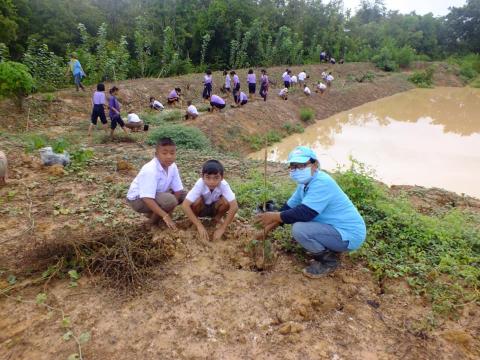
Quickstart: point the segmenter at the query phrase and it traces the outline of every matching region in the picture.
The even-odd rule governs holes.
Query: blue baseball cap
[[[304,146],[298,146],[292,151],[290,153],[288,157],[288,162],[291,163],[306,163],[311,159],[318,160],[316,155],[314,151],[308,147]]]

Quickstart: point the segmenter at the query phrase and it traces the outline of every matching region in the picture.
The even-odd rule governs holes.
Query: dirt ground
[[[35,282],[42,275],[28,263],[27,255],[53,241],[68,241],[71,234],[105,231],[120,224],[141,224],[144,220],[124,203],[125,192],[140,167],[152,157],[153,149],[142,144],[140,137],[133,143],[89,143],[95,155],[89,166],[72,173],[55,172],[40,165],[37,155],[25,155],[23,147],[14,137],[1,135],[0,148],[6,150],[11,169],[9,185],[0,190],[0,359],[66,359],[79,350],[74,339],[62,339],[68,329],[75,334],[88,333],[91,337],[81,345],[83,359],[333,359],[480,359],[480,307],[474,303],[464,305],[458,319],[432,318],[431,305],[421,296],[413,294],[402,279],[379,284],[363,264],[344,255],[342,267],[330,276],[317,280],[306,279],[300,272],[307,263],[291,254],[278,251],[275,264],[270,271],[258,271],[246,249],[255,229],[243,217],[237,217],[223,240],[204,247],[179,210],[174,213],[180,227],[176,233],[161,227],[150,230],[153,244],[167,248],[170,258],[151,270],[147,287],[134,296],[126,297],[118,290],[103,286],[99,276],[82,275],[74,288],[67,277]],[[88,120],[89,97],[66,90],[59,93],[57,101],[45,105],[38,94],[34,100],[46,107],[30,114],[31,126],[40,132],[49,127],[51,133],[79,138],[82,143]],[[346,91],[336,87],[329,94],[332,100],[316,107],[318,119],[383,95],[391,85],[392,93],[411,86],[400,77],[397,83],[392,76],[379,77],[373,84],[345,84]],[[235,117],[242,128],[253,132],[260,116],[266,116],[259,100],[242,109],[230,109],[219,115],[201,115],[194,125],[206,130],[217,122],[229,124]],[[129,89],[124,101],[144,108],[146,95],[155,92],[163,94],[174,83],[187,84],[194,76],[177,78],[122,81],[122,86]],[[413,202],[427,213],[445,207],[467,206],[480,209],[476,199],[460,199],[453,194],[410,188],[406,191],[418,200]],[[197,180],[199,165],[212,156],[202,152],[179,150],[177,162],[187,189]],[[242,179],[257,164],[239,157],[217,154],[227,169],[226,179]],[[215,143],[231,149],[246,151],[246,144],[232,143],[224,134],[235,133],[237,124],[217,126],[218,132],[209,134]],[[313,99],[305,99],[296,94],[287,103],[291,116],[297,116],[290,103],[316,106]],[[61,312],[35,303],[38,293],[47,293],[45,304],[62,311],[70,320],[70,325],[62,324]],[[269,116],[285,105],[283,101],[274,99],[268,101]],[[10,114],[11,119],[1,125],[10,132],[15,121],[23,121],[23,115]],[[270,164],[271,175],[284,176],[282,166]],[[273,118],[263,129],[280,124]],[[9,106],[2,102],[0,108],[5,116]],[[311,72],[317,74],[323,69],[311,66]],[[9,293],[4,292],[13,282],[15,287]],[[282,69],[270,69],[270,73],[280,73]]]

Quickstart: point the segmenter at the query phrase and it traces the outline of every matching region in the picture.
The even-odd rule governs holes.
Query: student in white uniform
[[[164,106],[157,100],[153,97],[150,97],[150,108],[154,110],[161,111],[164,109]]]
[[[213,241],[221,239],[227,228],[234,218],[238,209],[238,205],[235,196],[226,180],[224,178],[224,167],[218,160],[209,160],[202,165],[202,176],[188,193],[182,205],[183,210],[190,220],[197,228],[201,241],[205,242],[210,239],[207,231],[199,218],[202,217],[211,217],[217,222],[217,226],[213,236]],[[227,217],[223,220],[224,214]]]
[[[174,142],[171,138],[160,138],[156,145],[155,157],[149,162],[142,167],[140,171],[131,184],[127,194],[127,200],[130,206],[136,211],[140,213],[144,213],[150,220],[150,225],[156,225],[162,219],[165,224],[171,229],[177,229],[170,215],[174,208],[182,202],[185,197],[185,193],[178,169],[175,163],[176,157],[176,146]]]
[[[296,75],[292,75],[291,78],[290,83],[291,81],[291,86],[296,86],[298,83],[298,79]]]
[[[322,82],[318,82],[318,84],[316,86],[315,92],[318,93],[320,91],[321,94],[323,95],[327,88],[327,86]]]
[[[288,98],[288,87],[287,89],[286,87],[281,90],[280,89],[279,95],[283,100],[287,100]]]
[[[330,71],[329,73],[326,77],[327,88],[328,87],[330,87],[331,86],[334,79],[334,78],[331,73]]]
[[[125,125],[128,128],[133,132],[137,132],[140,131],[143,126],[143,122],[139,117],[138,115],[132,112],[129,112],[127,117],[127,121]]]
[[[190,119],[194,119],[198,117],[199,114],[197,108],[193,105],[191,100],[190,99],[187,103],[188,106],[187,111],[185,117],[186,120]]]
[[[303,71],[298,74],[298,78],[299,84],[302,88],[304,84],[305,82],[306,77],[307,79],[307,75],[304,69]]]
[[[306,96],[310,96],[311,95],[311,91],[307,85],[305,84],[304,83],[304,87],[303,91]]]

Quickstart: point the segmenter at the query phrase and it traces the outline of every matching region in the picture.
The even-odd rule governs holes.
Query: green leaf
[[[62,327],[67,328],[71,327],[71,322],[70,317],[64,317],[62,320]]]
[[[72,270],[68,271],[68,274],[72,280],[77,280],[81,277],[80,276],[76,270]]]
[[[83,344],[89,341],[91,337],[91,333],[88,331],[80,334],[79,339],[78,339],[81,344]]]
[[[45,302],[47,298],[47,294],[45,293],[39,293],[36,297],[36,304],[40,305],[41,304],[45,303]]]
[[[76,353],[72,353],[74,354],[69,355],[67,359],[68,360],[79,360],[80,358],[78,354]]]
[[[71,340],[69,339],[73,336],[73,332],[69,330],[69,331],[66,332],[62,337],[64,341],[66,341]]]
[[[14,285],[17,281],[16,276],[15,276],[12,274],[10,274],[7,278],[7,280],[10,285]]]

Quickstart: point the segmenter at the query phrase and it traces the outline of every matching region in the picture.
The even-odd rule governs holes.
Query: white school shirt
[[[205,183],[201,177],[195,184],[193,188],[190,190],[186,196],[187,200],[193,203],[202,196],[205,204],[209,205],[219,200],[222,195],[228,202],[235,200],[235,194],[234,194],[226,180],[223,179],[218,186],[211,191]]]
[[[141,120],[138,115],[134,113],[129,113],[127,117],[127,123],[137,123],[141,122]]]
[[[334,77],[332,75],[328,75],[326,78],[326,80],[330,82],[334,80]]]
[[[156,107],[160,107],[158,108],[164,109],[164,107],[158,100],[154,100],[153,102],[153,106]]]
[[[247,100],[248,102],[248,98],[247,96],[244,92],[240,92],[240,98],[239,96],[240,101],[244,101]]]
[[[279,96],[283,96],[287,94],[288,94],[288,88],[286,88],[282,89],[279,93]]]
[[[189,107],[188,105],[187,112],[191,114],[198,115],[198,113],[197,109],[194,105],[190,105]]]
[[[298,80],[303,81],[305,80],[306,76],[307,76],[305,72],[304,73],[303,71],[299,73],[298,76]]]
[[[296,85],[297,81],[297,76],[293,75],[292,77],[291,75],[291,83],[295,83]]]
[[[282,79],[286,77],[284,76],[286,76],[288,72],[286,70],[282,75]]]
[[[317,83],[317,88],[321,90],[324,90],[328,87],[323,83],[319,83],[318,85]]]
[[[327,73],[326,72],[322,72],[321,76],[322,76],[323,79],[326,79],[327,75]]]
[[[227,74],[225,78],[225,88],[230,88],[231,86],[231,79],[230,75]]]
[[[311,95],[311,90],[307,87],[304,88],[304,93],[307,95]]]
[[[162,167],[158,159],[155,157],[143,166],[140,171],[131,184],[127,194],[127,200],[135,200],[139,198],[150,198],[155,199],[156,193],[159,192],[166,192],[170,190],[174,192],[183,190],[183,186],[178,169],[176,164],[174,163],[168,167],[168,172]]]

